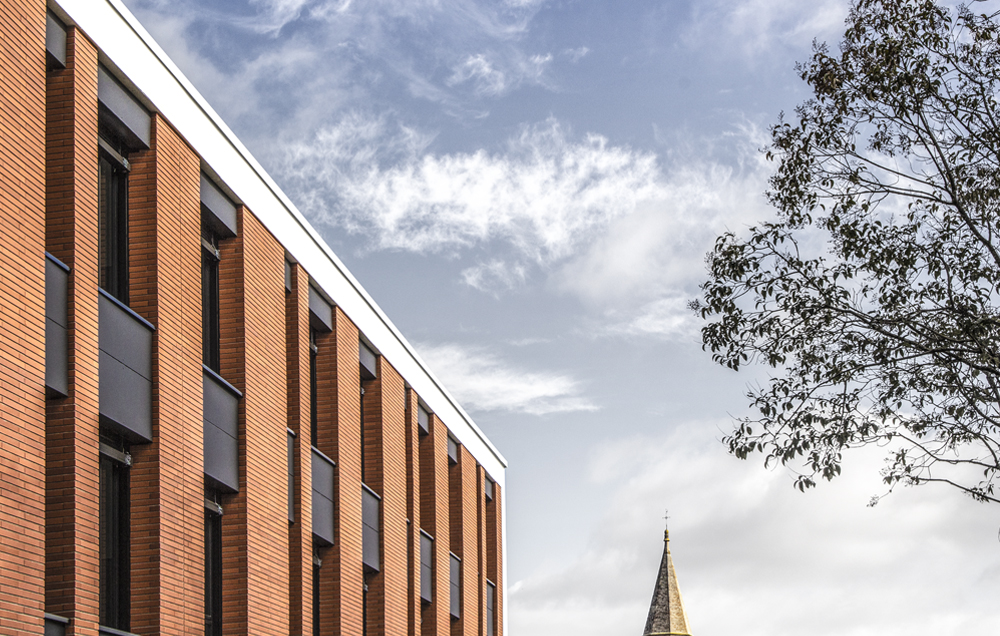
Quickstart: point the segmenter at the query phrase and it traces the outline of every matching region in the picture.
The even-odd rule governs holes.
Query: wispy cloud
[[[546,68],[552,60],[552,55],[532,55],[507,64],[504,71],[485,54],[471,55],[454,67],[452,75],[446,83],[450,86],[455,86],[471,81],[478,96],[499,96],[516,88],[526,82],[539,83]]]
[[[310,136],[355,107],[373,108],[384,112],[397,108],[438,113],[452,119],[471,120],[488,114],[490,101],[526,85],[547,85],[545,74],[552,58],[546,53],[523,48],[529,26],[542,3],[537,1],[435,0],[256,0],[231,6],[187,0],[124,0],[153,34],[166,44],[179,65],[267,166],[278,163],[283,142]]]
[[[713,141],[725,148],[726,164],[677,146],[665,168],[655,154],[612,144],[598,134],[575,137],[555,120],[524,128],[500,151],[437,155],[426,152],[434,137],[411,127],[354,112],[307,143],[291,146],[284,164],[285,178],[311,218],[367,237],[370,249],[442,254],[451,258],[485,250],[488,256],[460,273],[463,283],[495,296],[524,284],[538,271],[551,276],[556,289],[577,297],[601,313],[588,327],[590,335],[694,339],[700,325],[686,307],[705,275],[704,257],[718,233],[767,217],[771,213],[762,196],[771,167],[756,150],[767,142],[761,129],[746,123]]]
[[[285,25],[299,17],[310,0],[251,0],[252,4],[258,7],[259,12],[257,21],[254,26],[256,30],[266,33],[280,30]]]
[[[519,264],[511,264],[501,260],[493,260],[465,269],[460,273],[464,283],[473,288],[496,295],[504,291],[510,290],[523,283],[527,277],[527,272],[524,266]]]
[[[375,248],[426,253],[446,253],[501,242],[518,258],[529,263],[548,264],[570,256],[615,219],[633,212],[639,201],[655,197],[660,192],[660,172],[655,155],[610,144],[606,138],[591,133],[576,141],[555,119],[525,128],[508,142],[504,152],[490,153],[483,151],[440,155],[420,153],[429,138],[385,120],[351,116],[317,134],[315,139],[289,147],[285,163],[285,178],[312,218],[368,236]]]
[[[814,38],[833,41],[842,36],[849,0],[814,0],[806,3],[794,0],[710,0],[694,4],[694,19],[687,27],[683,39],[691,46],[704,49],[708,41],[724,42],[725,46],[715,48],[721,55],[739,55],[751,64],[756,57],[774,53],[782,49],[800,49],[807,47]]]
[[[702,323],[688,307],[690,297],[683,295],[671,295],[647,303],[634,310],[629,311],[611,310],[604,313],[601,320],[590,332],[591,336],[656,337],[671,340],[697,341]]]
[[[598,406],[582,395],[582,389],[578,381],[567,375],[549,372],[529,371],[511,364],[485,349],[454,344],[436,344],[420,343],[416,346],[421,356],[463,404],[472,411],[508,411],[534,415],[597,410]]]
[[[763,133],[753,125],[744,125],[718,139],[730,161],[726,164],[679,149],[659,177],[655,196],[641,200],[632,213],[612,219],[605,230],[577,254],[561,263],[553,278],[558,288],[577,297],[601,313],[599,319],[589,321],[589,334],[596,336],[651,337],[694,340],[701,325],[686,306],[698,293],[698,286],[706,276],[704,259],[716,236],[728,229],[739,231],[749,224],[772,215],[763,195],[771,167],[756,149],[765,144]]]
[[[576,63],[590,52],[589,48],[585,46],[582,46],[577,48],[564,50],[562,54],[570,59],[571,62]]]

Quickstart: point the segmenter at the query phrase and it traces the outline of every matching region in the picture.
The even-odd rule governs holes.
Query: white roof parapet
[[[290,200],[138,21],[119,0],[58,0],[55,6],[83,31],[154,108],[166,118],[225,184],[252,212],[357,326],[371,343],[394,367],[427,405],[483,466],[494,480],[503,487],[506,460],[425,364],[399,331]]]

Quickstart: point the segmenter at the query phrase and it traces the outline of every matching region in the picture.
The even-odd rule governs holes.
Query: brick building
[[[0,0],[0,353],[0,634],[279,635],[346,635],[498,636],[504,633],[504,459],[423,364],[386,316],[119,0]]]

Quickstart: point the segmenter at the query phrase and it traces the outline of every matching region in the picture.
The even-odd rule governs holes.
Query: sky
[[[942,487],[900,488],[871,508],[869,498],[883,493],[879,448],[848,453],[843,476],[804,494],[792,488],[793,471],[730,457],[720,440],[747,408],[746,387],[767,377],[764,369],[730,371],[715,365],[699,345],[699,320],[685,308],[706,275],[703,257],[722,230],[740,231],[771,214],[762,195],[772,167],[761,154],[770,125],[809,95],[794,66],[809,56],[814,39],[835,43],[843,32],[848,3],[835,0],[124,0],[128,7],[298,206],[509,461],[506,478],[509,633],[513,636],[639,636],[643,628],[663,545],[662,532],[668,509],[672,553],[694,636],[996,635],[1000,619],[1000,506],[984,506]]]

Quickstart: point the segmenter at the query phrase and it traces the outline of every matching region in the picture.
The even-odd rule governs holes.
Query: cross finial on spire
[[[669,521],[669,510],[665,508],[665,513],[663,518],[665,521],[665,527],[664,540],[665,542],[669,541],[669,527],[668,529]]]

